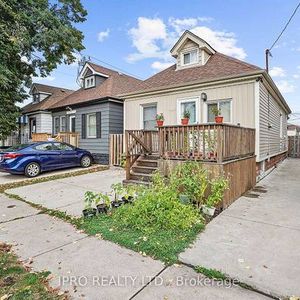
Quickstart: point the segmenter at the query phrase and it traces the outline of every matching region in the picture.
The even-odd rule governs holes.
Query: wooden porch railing
[[[178,159],[187,159],[207,161],[220,162],[253,155],[255,151],[255,129],[247,128],[226,124],[196,124],[198,125],[178,126],[165,126],[159,128],[159,154],[161,158]]]
[[[158,131],[136,130],[125,130],[125,142],[126,164],[126,178],[129,179],[130,175],[130,170],[132,166],[139,156],[143,154],[151,154],[159,152],[159,146]]]
[[[32,141],[35,142],[47,141],[51,139],[53,139],[57,141],[64,142],[72,145],[76,147],[78,147],[79,143],[79,133],[77,132],[60,132],[55,136],[50,135],[52,134],[44,133],[33,133],[32,136]]]

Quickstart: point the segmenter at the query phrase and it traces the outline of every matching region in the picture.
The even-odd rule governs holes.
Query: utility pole
[[[266,49],[265,52],[265,56],[266,70],[268,74],[269,72],[269,56],[273,57],[272,56],[271,53],[269,49]]]

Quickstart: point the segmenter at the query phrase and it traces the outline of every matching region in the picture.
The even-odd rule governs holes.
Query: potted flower
[[[84,196],[85,207],[82,212],[84,217],[92,217],[96,215],[97,210],[94,208],[92,206],[95,200],[95,193],[91,192],[92,191],[87,191]]]
[[[98,213],[104,213],[106,214],[108,212],[110,205],[111,202],[109,196],[106,194],[102,193],[98,193],[95,197],[95,201]]]
[[[181,120],[181,124],[184,125],[188,125],[190,117],[190,112],[186,110],[183,112],[183,116]]]
[[[211,192],[207,199],[206,200],[204,205],[202,205],[202,212],[207,215],[212,216],[214,215],[216,207],[215,206],[223,200],[225,190],[229,188],[228,180],[224,177],[220,177],[220,178],[213,179],[211,182]]]
[[[212,112],[215,116],[215,122],[219,124],[222,123],[223,123],[223,116],[221,116],[221,110],[216,107],[213,107],[212,110]]]
[[[163,126],[164,121],[164,117],[163,113],[159,113],[161,114],[157,114],[156,117],[157,126],[161,127],[162,126]]]

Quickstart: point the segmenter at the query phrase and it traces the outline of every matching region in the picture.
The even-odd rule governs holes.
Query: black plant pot
[[[84,209],[82,212],[84,217],[86,218],[90,218],[96,216],[96,214],[97,210],[94,208],[90,209]]]
[[[121,201],[112,201],[111,204],[113,208],[118,208],[119,207],[124,203]]]
[[[124,204],[128,203],[132,203],[133,201],[133,197],[131,196],[129,196],[127,200],[125,197],[122,197],[122,200]]]
[[[97,207],[97,210],[99,214],[106,214],[108,211],[108,206],[105,204],[99,204],[95,207]]]

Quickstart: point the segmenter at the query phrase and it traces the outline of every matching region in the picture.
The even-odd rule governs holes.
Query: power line
[[[271,47],[265,50],[266,69],[267,72],[269,72],[269,56],[273,57],[270,51],[271,51],[273,47],[274,47],[281,37],[287,28],[291,21],[295,15],[297,11],[300,6],[300,1],[294,10],[292,14],[286,23],[284,27],[276,39],[273,43]]]
[[[300,1],[294,10],[291,16],[282,30],[277,38],[272,45],[268,50],[271,51],[272,49],[278,41],[284,32],[287,28],[291,21],[295,15],[297,11],[300,6]]]

